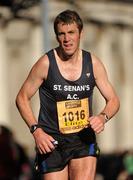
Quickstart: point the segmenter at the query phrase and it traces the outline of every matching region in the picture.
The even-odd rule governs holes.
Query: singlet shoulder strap
[[[52,49],[46,53],[48,57],[50,66],[49,68],[55,68],[53,69],[57,68],[58,70],[56,60],[55,58],[54,49]]]
[[[94,76],[93,67],[91,53],[90,52],[83,50],[83,53],[84,65],[85,70],[92,74],[92,78],[95,80]]]
[[[85,63],[89,64],[90,67],[92,67],[92,60],[90,52],[88,52],[84,50],[82,50],[83,54],[83,57],[85,61]]]
[[[55,58],[54,54],[54,50],[52,49],[45,54],[47,55],[50,62],[53,61],[54,57]]]
[[[48,72],[47,81],[50,80],[50,82],[53,77],[54,76],[59,77],[59,72],[55,57],[54,50],[55,49],[52,49],[45,54],[48,56],[49,62],[49,67]]]

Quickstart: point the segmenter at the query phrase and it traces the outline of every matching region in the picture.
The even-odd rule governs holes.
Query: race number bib
[[[89,107],[88,98],[84,98],[86,99],[76,100],[69,100],[57,102],[57,109],[58,117],[59,129],[61,133],[66,134],[78,132],[88,125],[89,123],[88,118],[89,120]]]

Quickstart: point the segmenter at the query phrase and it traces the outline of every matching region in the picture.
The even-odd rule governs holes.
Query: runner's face
[[[79,30],[76,24],[76,23],[69,24],[59,23],[58,26],[58,30],[57,39],[61,48],[62,49],[64,54],[70,56],[72,56],[76,51],[79,47],[80,41],[80,35]]]

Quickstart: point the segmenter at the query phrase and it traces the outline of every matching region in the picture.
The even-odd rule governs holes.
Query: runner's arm
[[[103,64],[98,58],[93,55],[92,56],[93,68],[96,84],[96,85],[104,99],[105,99],[105,106],[101,112],[105,113],[108,117],[110,119],[116,114],[119,109],[120,104],[118,96],[117,96],[115,91],[112,85],[111,84],[108,79],[107,73]],[[105,120],[105,118],[100,112],[98,116],[91,117],[90,120],[91,121],[90,123],[92,127],[97,133],[101,132],[104,128]]]

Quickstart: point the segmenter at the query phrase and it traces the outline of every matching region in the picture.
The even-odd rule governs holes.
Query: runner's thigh
[[[76,159],[72,159],[70,162],[69,166],[69,170],[70,180],[94,180],[95,178],[96,168],[96,164],[97,160],[96,157],[90,156],[89,157],[85,157]]]
[[[43,175],[43,180],[68,180],[68,167],[66,166],[63,170],[55,172],[47,173]]]

